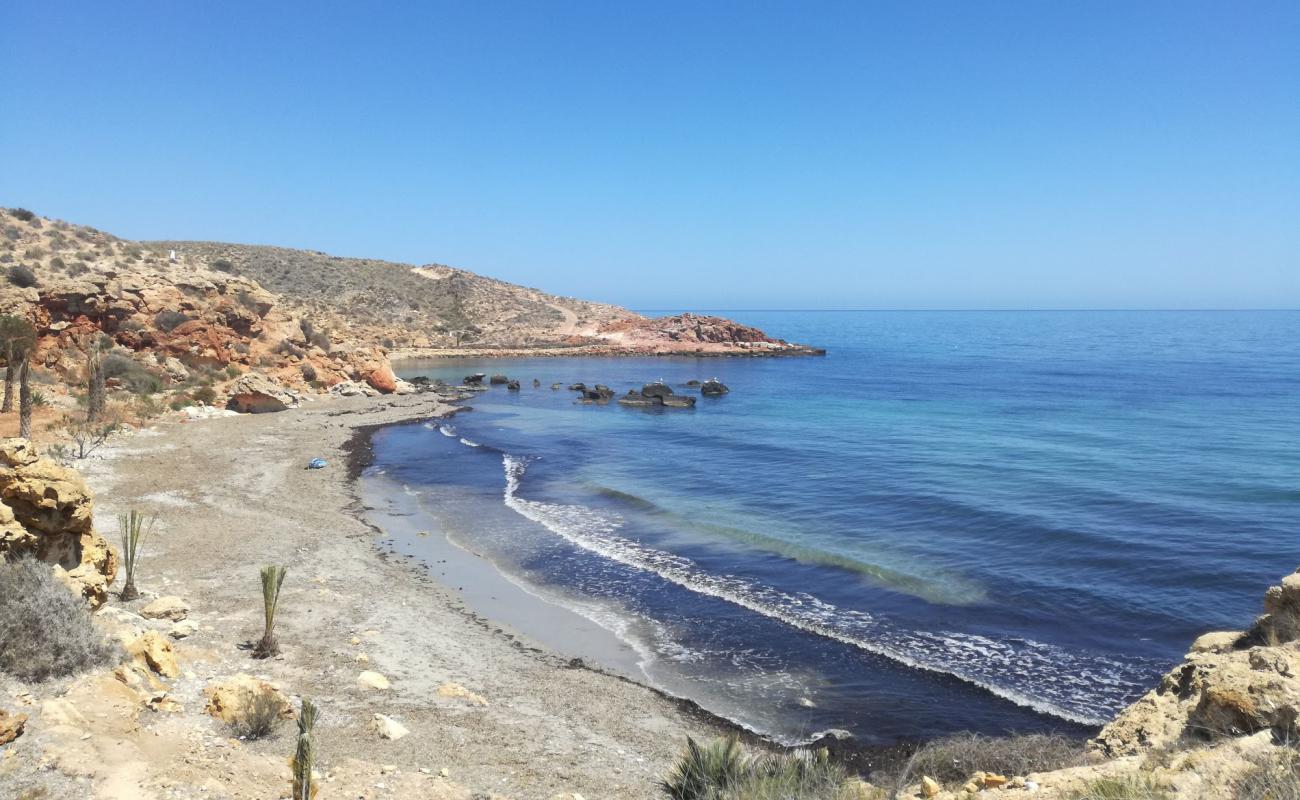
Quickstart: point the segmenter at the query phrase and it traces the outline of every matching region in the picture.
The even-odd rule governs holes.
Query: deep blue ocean
[[[1249,626],[1266,587],[1300,564],[1300,312],[725,312],[776,336],[827,348],[826,357],[759,359],[677,358],[451,361],[402,371],[457,382],[470,372],[504,373],[524,381],[518,394],[497,386],[468,402],[476,409],[440,424],[394,426],[376,434],[376,469],[421,498],[431,526],[492,561],[516,580],[569,604],[635,646],[645,680],[746,725],[790,742],[838,728],[873,743],[963,731],[1087,730],[1152,686],[1201,632]],[[689,410],[583,405],[553,382],[606,383],[619,393],[660,378],[683,394],[686,380],[715,377],[732,389]]]

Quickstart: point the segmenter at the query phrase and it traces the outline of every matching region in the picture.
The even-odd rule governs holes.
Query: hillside
[[[422,266],[369,259],[343,258],[315,251],[206,242],[161,241],[144,243],[156,252],[176,252],[180,258],[253,280],[284,299],[304,315],[314,315],[321,324],[349,332],[349,336],[393,347],[450,347],[471,343],[481,348],[574,344],[608,322],[636,318],[630,312],[611,306],[558,297],[440,265]]]
[[[157,404],[221,403],[235,392],[231,384],[267,378],[272,386],[300,392],[398,390],[389,361],[390,355],[625,354],[783,355],[815,352],[724,319],[688,314],[652,320],[617,307],[556,296],[436,264],[419,266],[274,247],[195,242],[134,242],[88,227],[12,209],[0,211],[0,312],[32,321],[38,332],[36,379],[52,386],[84,386],[87,349],[103,335],[109,338],[109,385]]]

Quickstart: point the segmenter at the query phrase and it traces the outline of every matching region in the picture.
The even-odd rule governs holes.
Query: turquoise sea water
[[[647,680],[751,727],[791,741],[834,727],[880,742],[966,730],[1080,729],[1098,723],[1150,686],[1201,631],[1248,626],[1266,587],[1300,563],[1300,312],[728,312],[783,338],[827,347],[826,357],[787,359],[547,359],[448,363],[403,372],[456,381],[469,372],[501,372],[524,380],[521,393],[496,387],[471,402],[475,409],[442,425],[397,425],[376,435],[376,468],[420,497],[430,521],[522,582],[545,589],[635,644]],[[648,410],[575,404],[573,393],[549,388],[553,382],[606,383],[619,392],[659,378],[685,393],[684,381],[717,377],[733,389],[723,398],[701,398],[695,410]]]

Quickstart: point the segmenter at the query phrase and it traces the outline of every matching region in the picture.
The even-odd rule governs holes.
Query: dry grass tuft
[[[49,565],[28,557],[0,564],[0,648],[0,670],[24,681],[35,682],[69,675],[119,660],[121,653],[94,624],[85,603],[54,576]]]
[[[274,734],[282,722],[280,700],[275,693],[267,691],[250,691],[238,717],[231,722],[231,729],[237,738],[251,741],[266,738]]]
[[[1029,734],[1005,737],[992,737],[971,733],[964,733],[931,741],[921,746],[907,764],[894,769],[881,769],[872,773],[872,781],[883,785],[905,785],[919,780],[922,775],[929,776],[946,785],[962,785],[978,770],[1009,776],[1024,775],[1079,765],[1085,762],[1084,741],[1056,734]]]
[[[1084,788],[1069,795],[1069,800],[1166,800],[1170,796],[1167,790],[1154,781],[1149,775],[1140,774],[1123,777],[1103,778],[1092,782]]]

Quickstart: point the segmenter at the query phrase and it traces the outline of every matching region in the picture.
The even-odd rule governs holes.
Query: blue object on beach
[[[327,466],[327,462],[321,458],[314,458],[307,464],[307,469],[322,469]]]

